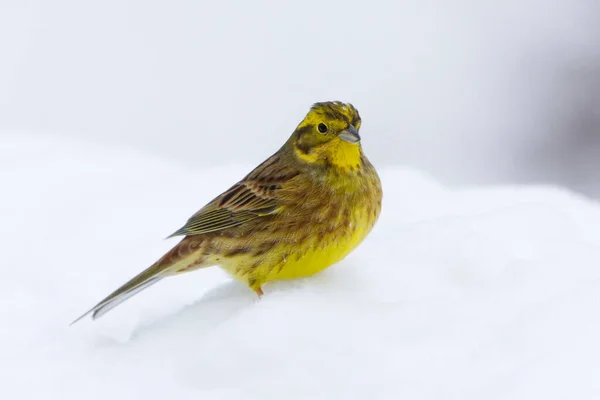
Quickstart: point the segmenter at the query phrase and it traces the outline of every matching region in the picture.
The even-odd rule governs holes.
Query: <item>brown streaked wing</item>
[[[298,174],[294,173],[281,174],[282,169],[277,167],[280,159],[274,155],[258,167],[242,181],[238,183],[212,201],[192,216],[182,228],[168,237],[183,235],[197,235],[221,230],[237,226],[254,219],[277,213],[281,204],[277,196],[277,192],[282,189],[286,181]]]

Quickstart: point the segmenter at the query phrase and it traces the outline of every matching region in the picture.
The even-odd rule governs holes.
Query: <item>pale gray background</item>
[[[556,0],[296,1],[168,1],[114,0],[101,2],[56,0],[52,1],[0,0],[0,135],[17,131],[69,136],[156,153],[195,167],[220,163],[258,163],[281,145],[314,101],[337,99],[354,103],[363,115],[364,147],[377,166],[400,164],[420,168],[449,184],[516,182],[548,182],[562,184],[600,197],[600,2],[596,0]]]

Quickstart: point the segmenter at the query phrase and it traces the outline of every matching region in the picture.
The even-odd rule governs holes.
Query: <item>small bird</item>
[[[372,229],[381,212],[382,188],[378,174],[363,152],[359,134],[361,119],[357,110],[350,104],[335,101],[315,103],[284,145],[280,149],[241,180],[190,217],[186,224],[170,236],[185,236],[180,242],[155,263],[123,285],[74,322],[90,314],[96,319],[139,292],[166,277],[207,267],[218,265],[257,293],[259,297],[263,295],[262,287],[266,282],[310,276],[340,261],[359,245]]]

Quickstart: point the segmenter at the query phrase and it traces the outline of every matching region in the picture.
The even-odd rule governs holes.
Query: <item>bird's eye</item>
[[[319,132],[324,134],[325,133],[328,131],[328,127],[323,123],[319,123],[318,128]]]

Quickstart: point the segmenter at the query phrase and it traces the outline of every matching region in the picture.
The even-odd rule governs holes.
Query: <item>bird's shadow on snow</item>
[[[354,291],[358,285],[357,277],[353,274],[341,274],[336,271],[325,271],[314,276],[287,281],[281,281],[269,283],[265,286],[265,294],[262,298],[258,298],[255,293],[242,283],[235,281],[227,282],[207,291],[200,299],[171,314],[141,324],[133,330],[130,339],[134,341],[142,341],[149,340],[165,331],[176,332],[177,335],[202,335],[239,314],[245,311],[280,298],[297,297],[297,300],[317,297],[324,301],[330,295],[339,295],[345,292],[344,287],[348,286]]]
[[[131,339],[135,341],[147,339],[166,330],[173,331],[191,331],[195,335],[202,334],[224,322],[243,310],[260,301],[255,293],[237,281],[231,281],[218,286],[208,291],[198,300],[173,313],[146,323],[142,323],[132,332]]]

